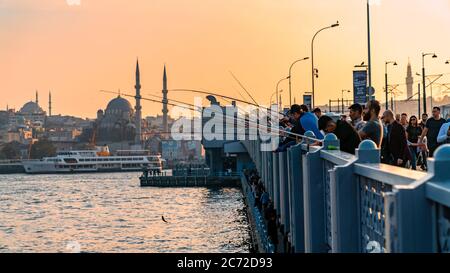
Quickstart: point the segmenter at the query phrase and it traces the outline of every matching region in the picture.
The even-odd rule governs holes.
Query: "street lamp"
[[[290,77],[286,77],[281,79],[280,79],[277,84],[276,87],[276,94],[277,106],[281,108],[279,105],[279,93],[283,92],[281,91],[279,91],[279,84],[283,81],[287,79],[290,79]]]
[[[425,57],[428,56],[432,56],[432,58],[437,58],[437,55],[434,53],[422,53],[422,74],[423,92],[423,107],[424,113],[427,113],[426,98],[426,82],[425,65]]]
[[[393,64],[393,66],[397,66],[397,62],[393,61],[386,61],[385,64],[385,96],[386,110],[390,109],[389,108],[388,103],[388,77],[387,68],[389,64]]]
[[[344,112],[344,94],[345,92],[350,93],[352,92],[349,90],[341,90],[342,104],[342,115]]]
[[[448,60],[444,63],[446,64],[450,64],[450,60]]]
[[[372,69],[371,62],[371,47],[370,28],[370,0],[367,0],[367,26],[368,46],[368,85],[369,97],[369,101],[371,101],[372,97],[371,92],[370,94],[372,87],[372,78],[371,73]]]
[[[297,63],[301,61],[308,60],[309,58],[310,57],[306,57],[302,59],[299,59],[293,62],[291,65],[289,69],[289,77],[288,75],[289,83],[289,102],[291,106],[292,104],[291,87],[291,73],[293,66]]]
[[[315,69],[314,64],[314,41],[317,35],[324,30],[340,26],[338,21],[337,23],[333,24],[330,26],[323,28],[316,32],[312,39],[311,45],[311,49],[312,71],[312,102],[311,104],[314,109],[315,101],[315,81],[314,83],[315,77],[318,77],[318,71]]]

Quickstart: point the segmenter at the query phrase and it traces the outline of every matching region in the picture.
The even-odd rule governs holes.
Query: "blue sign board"
[[[309,107],[307,108],[310,109],[311,112],[314,109],[311,109],[312,105],[312,95],[308,95],[310,94],[306,95],[306,94],[304,95],[303,96],[303,104]]]
[[[364,71],[358,70],[360,71],[353,71],[353,87],[354,99],[354,103],[365,104],[367,101],[367,71],[363,70]]]

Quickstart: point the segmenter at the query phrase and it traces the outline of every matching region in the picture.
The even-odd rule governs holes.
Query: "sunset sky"
[[[352,89],[352,66],[367,60],[367,50],[365,0],[127,0],[81,0],[81,5],[69,6],[65,0],[0,0],[0,109],[5,109],[7,104],[17,110],[27,101],[34,100],[35,90],[39,90],[41,106],[47,111],[48,91],[52,90],[53,114],[64,114],[95,118],[97,109],[105,109],[107,102],[115,95],[100,93],[101,89],[133,93],[135,61],[139,57],[141,72],[142,96],[149,93],[161,94],[163,65],[167,65],[169,89],[179,88],[204,89],[240,98],[238,91],[243,92],[230,74],[231,70],[261,104],[267,104],[278,80],[287,75],[290,64],[296,59],[310,56],[311,38],[318,29],[339,21],[342,26],[321,33],[316,39],[315,62],[320,74],[316,82],[316,104],[324,104],[341,96],[341,89]],[[427,58],[427,74],[450,73],[450,65],[443,64],[450,58],[450,0],[378,0],[372,9],[373,84],[377,91],[377,97],[382,99],[384,82],[384,61],[396,60],[400,66],[390,68],[390,82],[404,84],[398,89],[405,90],[406,65],[410,57],[414,72],[421,72],[421,51],[436,52],[438,59]],[[311,90],[311,62],[307,61],[294,66],[292,81],[293,93],[300,103],[303,92]],[[161,105],[143,101],[143,115],[160,113]],[[192,94],[169,93],[169,98],[192,102]],[[283,102],[288,102],[286,82],[280,86],[284,91]],[[446,75],[440,82],[450,82],[450,75]]]

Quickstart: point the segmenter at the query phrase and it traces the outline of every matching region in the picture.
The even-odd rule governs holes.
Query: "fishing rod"
[[[256,101],[247,90],[243,85],[231,71],[229,71],[232,76],[237,82],[240,86],[247,94],[253,101],[259,108],[259,104]]]
[[[222,98],[234,100],[234,101],[244,103],[250,105],[255,106],[259,108],[266,108],[257,104],[235,98],[228,96],[223,95],[216,93],[203,91],[199,90],[191,89],[173,89],[171,90],[167,90],[170,92],[189,92],[207,95],[211,95],[220,97]],[[283,116],[287,116],[282,112],[274,111],[268,108],[266,109],[271,112],[275,112]]]
[[[279,127],[275,128],[268,126],[262,125],[256,122],[251,121],[247,119],[243,119],[238,117],[232,117],[224,115],[226,119],[230,119],[234,122],[236,120],[244,121],[244,124],[248,124],[249,128],[252,124],[252,129],[260,129],[262,128],[268,130],[272,130],[276,133],[282,133],[293,136],[301,138],[310,139],[314,139],[300,134],[298,134],[288,131],[279,129]],[[168,105],[180,107],[188,110],[203,113],[203,107],[200,111],[200,107],[184,102],[176,101],[177,102],[187,106],[182,106],[178,104],[167,102]],[[164,102],[143,97],[142,97],[140,98],[144,100],[161,104]],[[114,94],[118,94],[118,92],[111,91],[105,90],[100,90],[100,92]],[[121,95],[127,97],[136,98],[136,96],[127,94],[121,93]],[[314,140],[321,142],[321,140],[315,139]],[[169,101],[174,101],[176,100],[168,100]]]

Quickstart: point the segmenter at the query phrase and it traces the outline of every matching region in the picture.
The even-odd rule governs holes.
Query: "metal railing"
[[[255,201],[254,193],[253,193],[248,184],[247,178],[242,174],[241,175],[242,183],[244,187],[244,192],[246,196],[252,215],[253,215],[256,231],[259,237],[260,245],[264,253],[275,253],[275,247],[269,238],[267,227],[264,220],[263,216],[257,207]]]
[[[434,159],[429,159],[430,173],[409,170],[380,163],[380,151],[371,140],[362,141],[354,156],[339,150],[339,141],[334,134],[327,135],[320,146],[311,146],[311,142],[316,142],[312,133],[308,131],[303,141],[283,152],[277,153],[260,151],[260,141],[242,141],[252,159],[279,216],[281,226],[280,231],[288,237],[290,249],[296,252],[352,252],[371,253],[394,252],[450,252],[450,163],[450,145],[441,146],[436,152]]]

